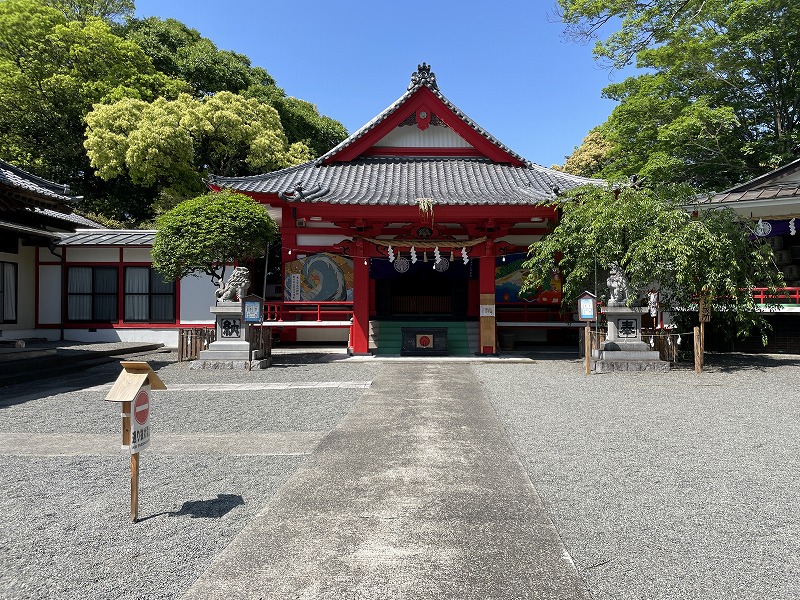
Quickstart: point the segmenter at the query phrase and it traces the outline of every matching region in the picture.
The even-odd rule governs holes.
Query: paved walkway
[[[397,599],[586,598],[590,597],[520,462],[508,446],[506,434],[472,370],[448,364],[402,364],[382,371],[354,408],[194,584],[184,598],[266,598]]]

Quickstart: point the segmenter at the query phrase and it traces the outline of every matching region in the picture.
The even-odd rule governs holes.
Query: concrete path
[[[590,597],[518,458],[508,447],[506,434],[472,370],[454,364],[402,364],[383,370],[350,413],[319,445],[301,468],[219,556],[183,597],[192,598],[411,599],[455,598],[464,599],[534,598],[559,599]]]

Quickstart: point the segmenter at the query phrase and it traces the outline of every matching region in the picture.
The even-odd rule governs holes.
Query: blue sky
[[[287,94],[315,103],[321,112],[343,123],[352,133],[402,95],[419,63],[424,61],[431,65],[443,95],[499,140],[529,160],[546,166],[562,163],[591,128],[605,121],[615,104],[601,97],[601,88],[624,77],[598,67],[592,58],[591,47],[562,40],[562,26],[554,19],[554,0],[513,0],[505,2],[449,1],[439,0],[395,2],[380,0],[298,0],[294,2],[267,0],[136,0],[137,17],[174,18],[197,30],[220,48],[248,55],[254,65],[266,68]]]

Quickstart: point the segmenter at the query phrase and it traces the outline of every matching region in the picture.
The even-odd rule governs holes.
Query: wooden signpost
[[[702,372],[704,365],[705,333],[705,324],[711,321],[711,303],[708,299],[701,296],[699,300],[698,310],[700,326],[695,328],[695,370],[698,374]]]
[[[149,420],[151,397],[151,390],[165,390],[166,386],[147,362],[129,361],[120,361],[123,369],[106,397],[107,401],[122,403],[122,448],[130,451],[131,479],[131,521],[135,523],[138,518],[139,452],[149,446],[150,436]]]
[[[591,359],[592,345],[591,328],[590,321],[597,321],[597,302],[595,294],[585,291],[578,299],[578,316],[579,320],[587,323],[585,327],[584,336],[585,375],[591,374]]]

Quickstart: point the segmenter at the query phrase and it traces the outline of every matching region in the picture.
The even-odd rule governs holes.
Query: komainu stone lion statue
[[[608,306],[626,306],[627,304],[630,292],[630,285],[626,276],[620,265],[613,262],[610,266],[610,273],[607,282],[609,290],[609,295]]]
[[[218,289],[215,293],[216,297],[221,301],[226,302],[230,302],[242,299],[246,293],[250,285],[249,270],[244,267],[235,267],[227,282]]]

